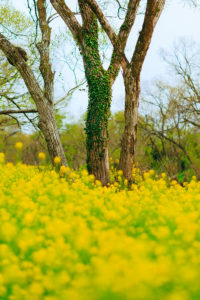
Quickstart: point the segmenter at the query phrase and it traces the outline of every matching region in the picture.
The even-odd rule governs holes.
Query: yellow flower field
[[[70,172],[68,168],[62,168],[59,175],[54,171],[23,165],[3,164],[1,159],[0,172],[0,299],[19,300],[120,300],[137,300],[141,299],[150,300],[181,300],[200,299],[200,182],[192,181],[183,187],[173,182],[169,186],[165,180],[165,175],[155,180],[153,172],[146,173],[143,180],[132,186],[131,192],[125,188],[120,191],[117,183],[108,188],[104,188],[83,170],[78,173]]]

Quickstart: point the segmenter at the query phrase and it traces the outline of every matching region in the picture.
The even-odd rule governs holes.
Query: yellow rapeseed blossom
[[[69,173],[70,169],[67,167],[63,165],[63,166],[60,167],[59,175],[60,174],[62,176],[63,176],[67,173]]]
[[[102,185],[100,181],[98,180],[95,181],[97,187],[100,187]]]
[[[39,152],[38,155],[38,159],[41,160],[45,160],[46,158],[46,154],[43,152]]]
[[[127,186],[128,184],[128,180],[126,178],[124,181],[124,185]]]
[[[123,171],[122,170],[118,170],[117,173],[119,176],[123,176]]]
[[[152,176],[156,173],[155,172],[152,168],[150,171],[149,169],[149,175]]]
[[[0,163],[4,163],[5,161],[5,154],[1,152],[0,153]]]
[[[61,162],[61,158],[59,156],[55,156],[57,157],[54,157],[54,163],[55,165],[59,165]]]
[[[146,172],[143,181],[135,167],[134,175],[138,182],[131,185],[130,190],[125,185],[124,179],[119,182],[113,181],[109,186],[105,187],[85,170],[75,172],[61,165],[59,174],[54,170],[47,169],[42,170],[33,166],[5,164],[0,164],[0,284],[0,299],[11,300],[55,300],[66,299],[89,300],[108,300],[112,299],[125,300],[182,300],[199,299],[200,289],[200,185],[196,178],[182,187],[175,181],[170,184],[168,179],[163,176],[156,179],[152,172]],[[116,179],[123,177],[114,169],[112,175]]]
[[[23,147],[23,143],[21,142],[16,142],[15,147],[16,150],[21,151]]]

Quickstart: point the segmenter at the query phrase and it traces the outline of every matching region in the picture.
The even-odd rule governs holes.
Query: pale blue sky
[[[148,84],[156,79],[158,79],[167,77],[167,68],[160,55],[163,49],[172,53],[173,49],[173,45],[183,38],[198,43],[200,42],[200,34],[199,30],[200,26],[200,10],[191,8],[187,5],[183,5],[184,0],[167,0],[166,6],[162,14],[155,30],[150,48],[144,64],[141,76],[142,84],[141,88],[143,89],[148,81]],[[87,95],[83,93],[77,92],[74,95],[68,107],[68,111],[77,118],[87,109]],[[120,74],[114,85],[113,90],[112,111],[123,109],[124,105],[124,91],[123,82]],[[140,29],[142,18],[140,16],[132,32],[128,42],[127,51],[127,56],[131,53]],[[21,10],[27,11],[26,0],[12,0],[14,5]],[[77,0],[66,0],[71,5],[75,4]],[[69,78],[65,79],[69,81]],[[60,26],[65,26],[64,24]]]

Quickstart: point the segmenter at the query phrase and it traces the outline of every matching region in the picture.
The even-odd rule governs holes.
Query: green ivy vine
[[[83,34],[85,42],[85,49],[83,57],[85,66],[85,70],[89,93],[89,100],[87,117],[86,126],[85,130],[87,135],[86,145],[88,154],[87,161],[88,171],[91,172],[90,157],[90,151],[93,149],[95,152],[95,159],[99,160],[104,157],[104,149],[105,141],[108,136],[108,120],[110,112],[111,96],[111,85],[110,76],[108,71],[104,70],[99,56],[98,43],[98,25],[95,19],[89,31],[85,30]],[[103,136],[103,131],[107,132],[106,133],[106,137]]]

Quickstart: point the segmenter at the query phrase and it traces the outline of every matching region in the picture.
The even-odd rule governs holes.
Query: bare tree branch
[[[82,35],[82,28],[81,26],[74,15],[74,14],[66,4],[64,0],[50,0],[51,3],[54,8],[57,12],[62,18],[70,30],[79,45],[79,48],[81,45],[83,40]]]
[[[0,33],[0,49],[4,52],[6,56],[16,67],[20,73],[23,78],[30,93],[33,99],[36,99],[36,105],[40,107],[41,105],[41,101],[44,97],[43,93],[32,71],[26,63],[22,56],[20,54],[18,50],[15,46],[10,43],[4,35]]]
[[[147,3],[143,26],[136,44],[135,50],[131,59],[132,71],[134,73],[135,73],[137,77],[139,75],[150,44],[154,29],[160,16],[165,4],[165,0],[148,0]]]
[[[78,85],[70,89],[67,93],[67,94],[57,101],[55,102],[55,106],[59,104],[60,103],[73,94],[73,92],[86,83],[86,80],[83,81]]]
[[[0,115],[16,114],[32,113],[37,113],[37,110],[33,109],[26,109],[16,110],[13,109],[9,110],[0,110]]]
[[[44,94],[50,103],[53,103],[54,93],[54,73],[52,72],[49,54],[49,49],[51,34],[51,30],[46,19],[47,19],[46,12],[45,4],[45,0],[38,0],[37,2],[37,6],[39,17],[39,24],[42,35],[42,39],[41,42],[37,43],[37,48],[40,54],[40,69],[42,76],[44,80]]]

